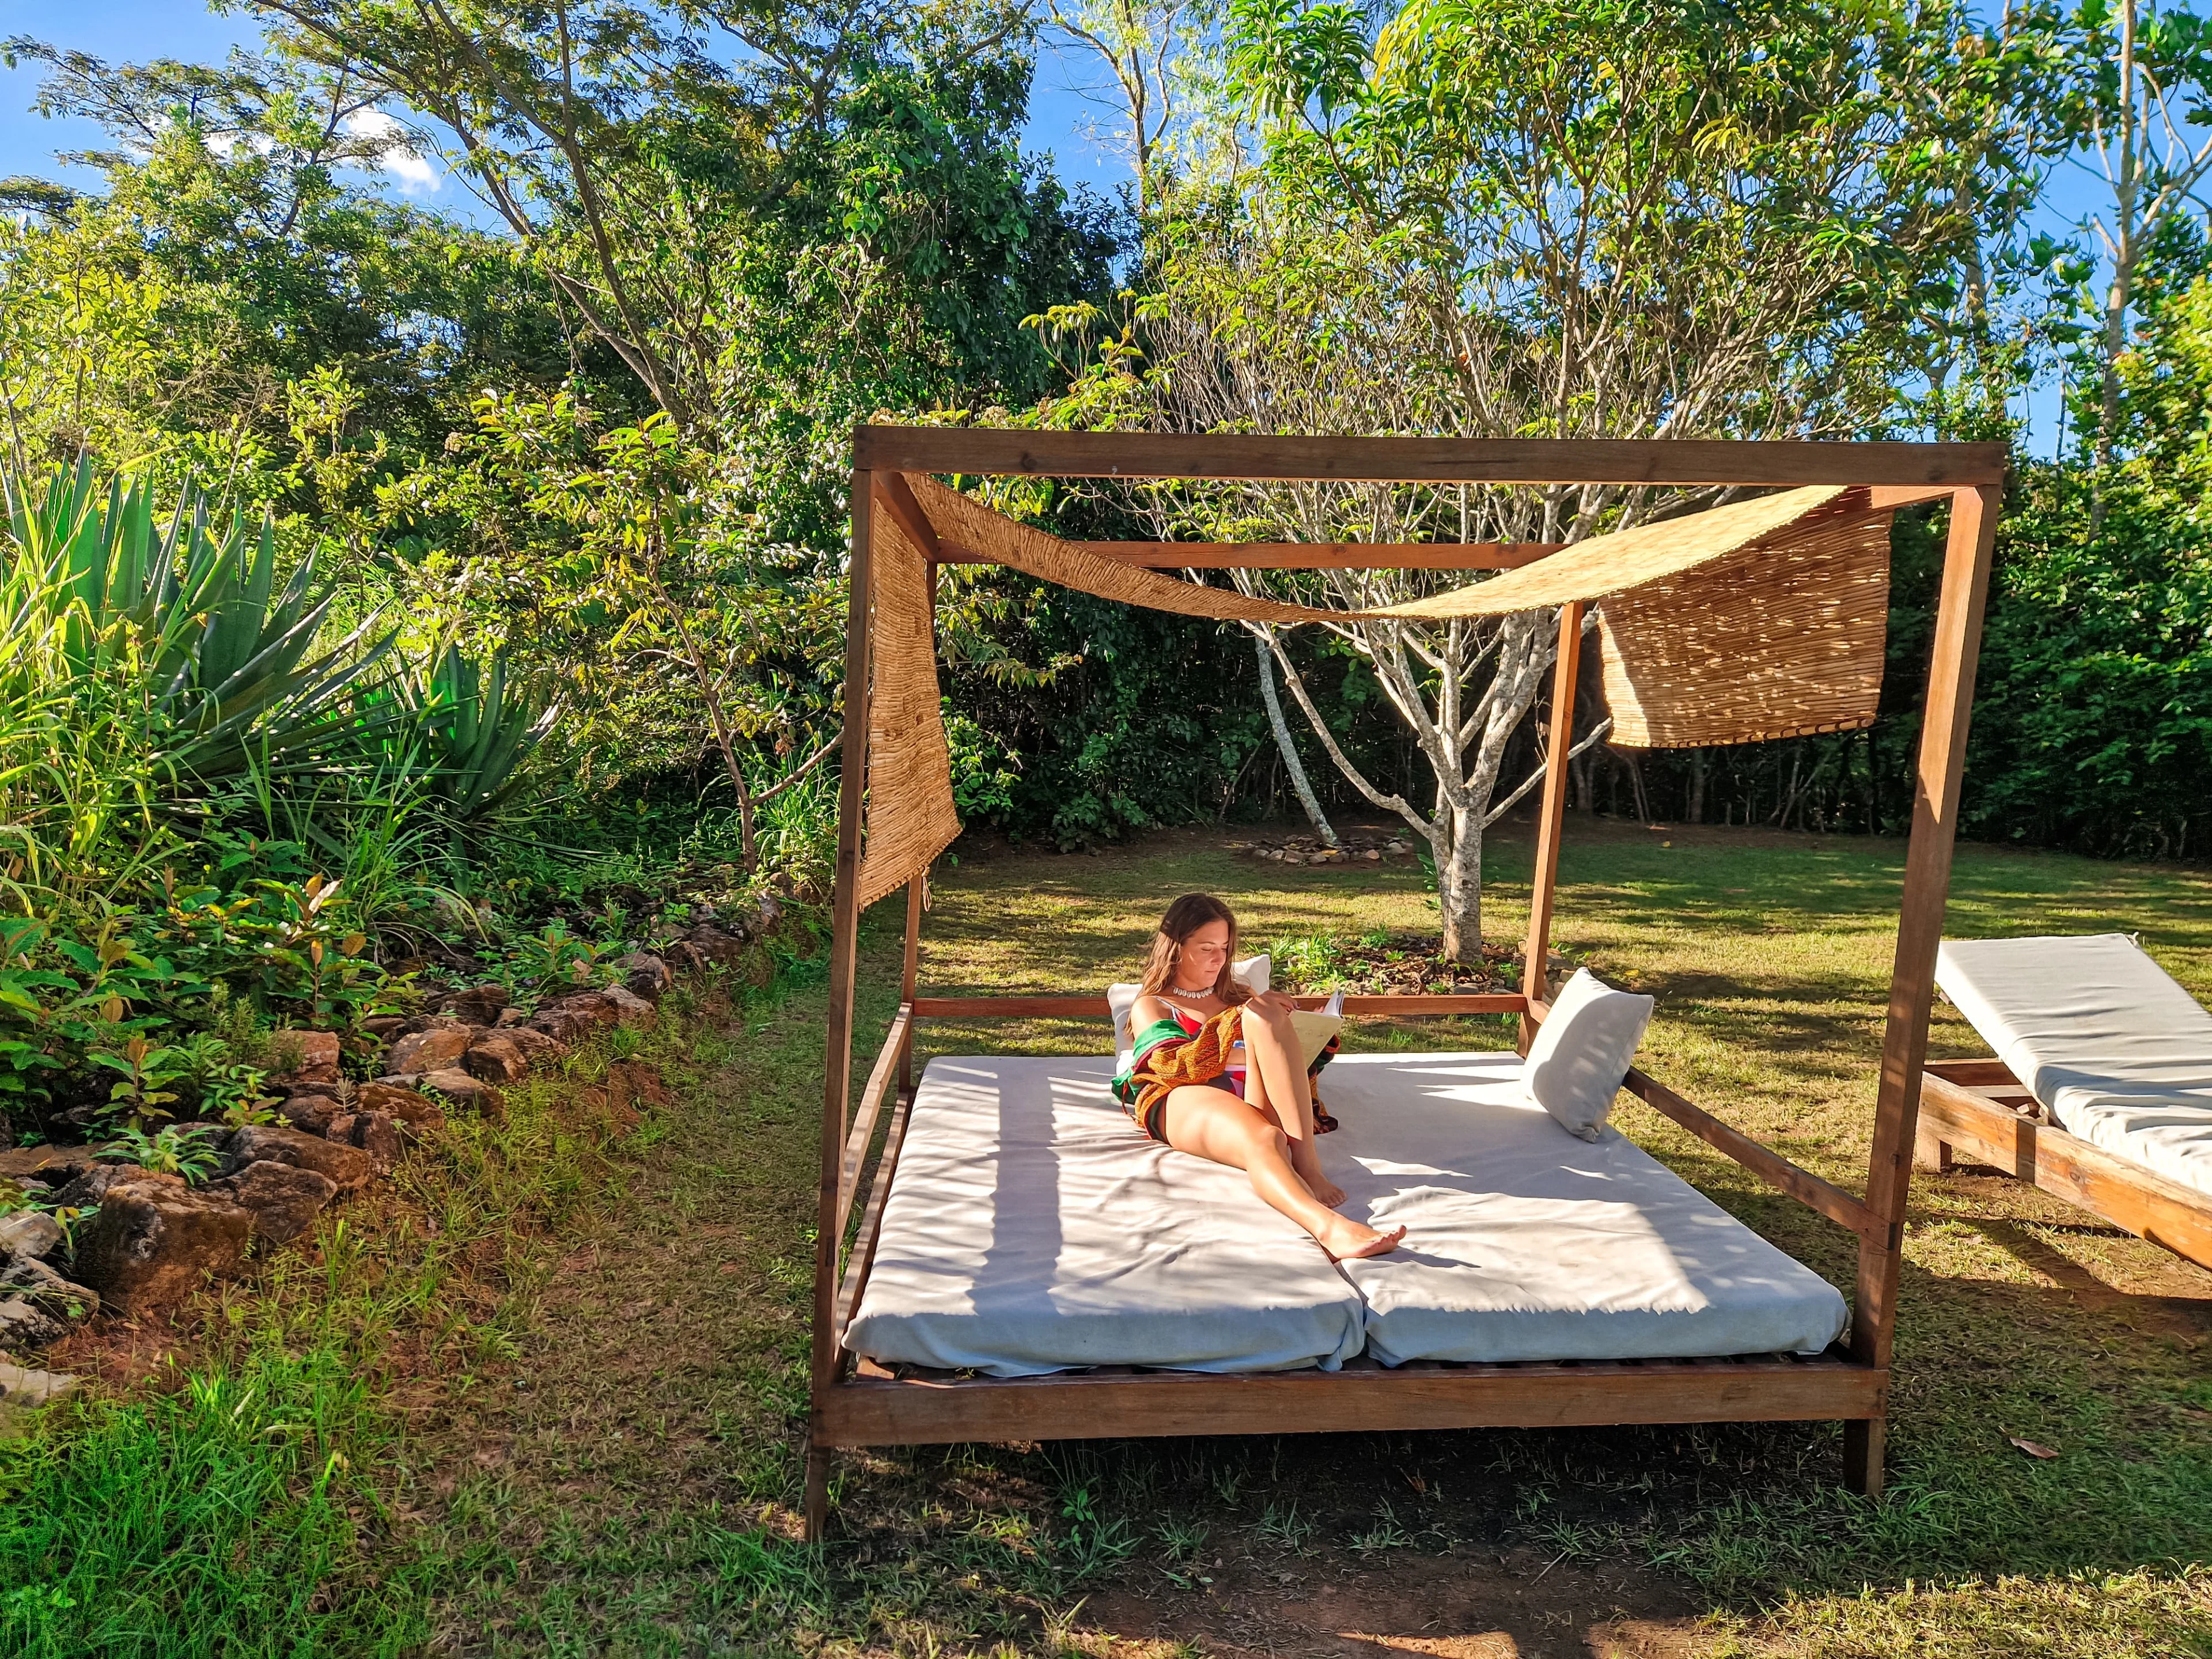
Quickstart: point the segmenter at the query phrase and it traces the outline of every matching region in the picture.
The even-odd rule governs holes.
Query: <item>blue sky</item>
[[[214,15],[193,0],[0,0],[0,39],[23,33],[114,61],[140,61],[159,56],[219,62],[234,44],[253,44],[258,33],[248,18]],[[1102,120],[1111,129],[1109,110],[1085,91],[1097,85],[1099,71],[1079,58],[1047,53],[1039,69],[1024,148],[1053,155],[1060,177],[1109,191],[1129,177],[1127,161],[1094,136]],[[90,122],[46,120],[30,111],[40,66],[26,64],[11,70],[0,66],[0,174],[55,174],[54,151],[93,147],[102,136]],[[2075,172],[2057,178],[2042,217],[2057,231],[2101,198],[2102,183]],[[426,166],[416,179],[394,179],[394,185],[431,204],[467,215],[471,206],[465,193]],[[2049,453],[2056,439],[2057,390],[2045,386],[2029,397],[2027,448]]]
[[[258,29],[245,16],[216,15],[189,0],[0,0],[0,39],[24,34],[117,63],[165,57],[219,63],[234,45],[252,45],[258,40]],[[1025,148],[1053,155],[1061,177],[1108,191],[1130,177],[1127,162],[1089,136],[1106,111],[1082,94],[1097,78],[1083,63],[1048,55],[1038,72]],[[27,63],[12,70],[0,66],[0,176],[25,173],[55,176],[52,155],[58,150],[93,148],[102,141],[100,130],[93,122],[48,120],[30,111],[43,65]],[[413,188],[409,193],[443,207],[465,212],[465,197],[448,180],[433,189]]]

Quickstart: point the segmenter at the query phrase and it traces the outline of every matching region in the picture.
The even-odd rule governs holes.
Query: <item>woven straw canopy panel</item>
[[[1294,624],[1389,619],[1434,621],[1511,614],[1578,601],[1598,605],[1605,692],[1615,724],[1610,740],[1625,746],[1711,746],[1855,728],[1872,722],[1881,682],[1887,609],[1888,514],[1870,511],[1864,492],[1834,485],[1794,489],[1583,542],[1499,576],[1398,605],[1340,612],[1259,599],[1134,567],[1011,520],[923,475],[903,477],[938,544],[1100,598],[1209,620]],[[859,899],[870,904],[921,873],[959,832],[940,714],[927,562],[936,551],[917,547],[877,494],[870,507],[875,567],[867,797]]]
[[[957,837],[962,827],[954,805],[936,671],[933,602],[923,556],[878,503],[871,513],[874,563],[874,618],[868,715],[867,793],[858,898],[863,908],[900,887],[922,871]]]
[[[1635,748],[1715,746],[1861,728],[1875,720],[1884,665],[1889,573],[1889,514],[1856,510],[1839,501],[1757,544],[1607,598],[1599,605],[1604,696],[1614,723],[1608,742]]]

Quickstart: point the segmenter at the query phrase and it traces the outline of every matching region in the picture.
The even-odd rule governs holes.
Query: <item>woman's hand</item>
[[[1276,1010],[1286,1012],[1295,1011],[1297,1006],[1296,1000],[1288,994],[1273,991],[1255,993],[1249,1000],[1249,1005],[1263,1010]]]

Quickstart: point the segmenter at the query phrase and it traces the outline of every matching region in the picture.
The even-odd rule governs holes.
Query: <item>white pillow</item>
[[[1113,1026],[1116,1075],[1128,1069],[1134,1038],[1129,1028],[1130,1013],[1142,988],[1136,983],[1119,982],[1109,985],[1107,994]],[[1231,963],[1232,975],[1256,994],[1269,989],[1272,957],[1264,953]]]
[[[1529,1095],[1565,1129],[1584,1140],[1597,1141],[1653,1012],[1653,997],[1614,990],[1583,969],[1577,969],[1559,993],[1530,1047],[1522,1072]]]

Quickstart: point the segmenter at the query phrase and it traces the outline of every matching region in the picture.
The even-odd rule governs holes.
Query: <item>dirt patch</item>
[[[1525,1547],[1500,1553],[1462,1548],[1442,1556],[1393,1557],[1376,1564],[1303,1560],[1274,1565],[1241,1563],[1194,1591],[1113,1589],[1090,1600],[1078,1624],[1081,1632],[1142,1643],[1195,1642],[1218,1659],[1263,1655],[1377,1659],[1383,1655],[1413,1654],[1462,1659],[1685,1659],[1711,1645],[1692,1595],[1654,1573],[1553,1560]]]

